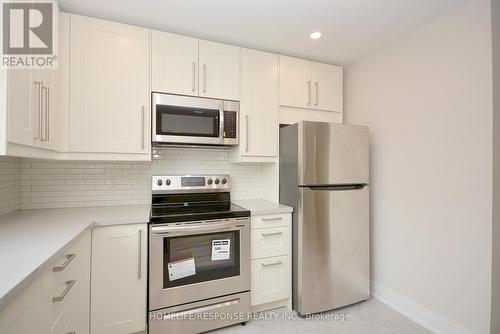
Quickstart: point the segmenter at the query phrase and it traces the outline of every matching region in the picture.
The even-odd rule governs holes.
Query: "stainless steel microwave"
[[[166,144],[218,145],[221,146],[238,145],[239,141],[239,102],[195,97],[155,93],[152,94],[152,142],[153,146],[160,146]]]

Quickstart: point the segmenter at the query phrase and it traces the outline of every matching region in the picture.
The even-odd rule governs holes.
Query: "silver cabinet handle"
[[[206,93],[207,85],[207,68],[206,64],[203,64],[203,68],[204,82],[203,92]]]
[[[283,263],[280,261],[275,261],[277,262],[269,263],[262,263],[261,266],[264,267],[268,267],[277,265],[281,265]]]
[[[67,254],[66,256],[66,260],[61,266],[53,267],[53,272],[58,272],[63,271],[76,256],[76,254]]]
[[[262,218],[261,220],[265,222],[272,221],[277,221],[282,220],[282,217],[275,217],[271,218]]]
[[[69,280],[65,282],[66,286],[65,290],[63,291],[61,295],[52,298],[52,302],[58,302],[62,301],[74,285],[76,282],[76,280]]]
[[[319,102],[319,83],[317,82],[315,82],[316,94],[316,101],[315,105],[318,106]]]
[[[196,74],[195,75],[196,68],[196,64],[194,61],[192,64],[192,91],[195,92],[195,87],[196,85],[195,86]]]
[[[72,332],[68,332],[65,334],[76,334],[76,331],[70,331]]]
[[[45,111],[46,117],[46,121],[45,119],[46,125],[46,137],[45,141],[49,141],[50,139],[50,96],[50,87],[45,87],[46,91],[46,113]]]
[[[42,90],[43,82],[39,81],[34,81],[34,85],[38,85],[39,98],[38,105],[39,110],[38,111],[38,115],[37,132],[37,136],[33,138],[41,141],[42,137]]]
[[[311,81],[307,81],[308,87],[308,100],[307,105],[310,105],[311,103]]]
[[[138,279],[141,279],[142,273],[142,230],[139,230],[138,233]]]
[[[245,115],[245,148],[245,152],[248,152],[249,148],[249,115]]]
[[[271,236],[282,235],[282,232],[275,232],[271,233],[261,233],[261,235],[265,237],[267,236]]]
[[[48,86],[47,89],[47,101],[46,99],[47,107],[46,115],[47,133],[47,141],[51,140],[50,139],[50,90]]]
[[[141,106],[141,149],[144,149],[145,147],[144,131],[145,121],[145,107],[143,106]]]
[[[47,118],[48,112],[48,102],[49,88],[45,86],[42,85],[42,92],[45,92],[45,134],[44,136],[42,129],[41,132],[41,141],[48,141],[48,133],[47,135],[48,127],[48,116]],[[43,127],[43,122],[41,122],[41,130]],[[42,113],[39,114],[42,115]]]

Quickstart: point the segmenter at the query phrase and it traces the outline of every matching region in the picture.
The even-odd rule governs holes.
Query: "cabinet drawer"
[[[270,257],[286,255],[290,254],[291,239],[290,234],[290,226],[283,226],[281,227],[263,229],[254,229],[251,233],[251,258],[254,259],[266,258]]]
[[[50,333],[63,333],[65,329],[77,320],[82,320],[88,322],[90,291],[90,230],[67,247],[59,252],[55,259],[46,265],[42,273],[42,295],[43,311],[47,319],[50,319]],[[84,307],[79,311],[76,309]]]
[[[251,229],[266,228],[284,226],[291,226],[291,213],[286,213],[284,214],[260,215],[256,215],[251,217]]]
[[[252,278],[251,289],[251,302],[252,306],[258,305],[289,298],[290,296],[291,277],[290,256],[283,256],[251,261]]]

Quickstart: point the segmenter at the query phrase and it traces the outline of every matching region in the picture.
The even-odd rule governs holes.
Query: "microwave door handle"
[[[222,102],[221,105],[219,108],[219,140],[220,144],[224,144],[224,107]]]

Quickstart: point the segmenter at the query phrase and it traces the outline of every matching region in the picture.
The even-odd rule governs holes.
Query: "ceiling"
[[[464,4],[467,0],[59,0],[60,7],[65,11],[191,36],[209,40],[336,64],[345,65],[360,59],[401,36],[453,8]],[[321,31],[323,35],[319,40],[311,40],[308,35],[315,31]]]

